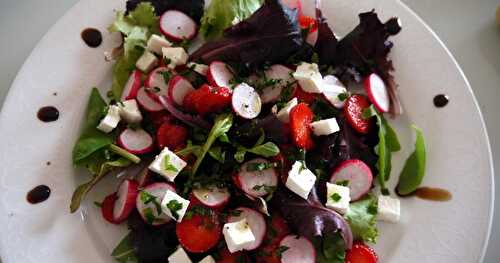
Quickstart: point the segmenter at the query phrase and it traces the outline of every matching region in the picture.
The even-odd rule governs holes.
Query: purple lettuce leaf
[[[334,34],[332,30],[329,26],[326,20],[323,16],[320,7],[321,0],[315,0],[316,10],[316,18],[318,25],[318,37],[314,47],[315,52],[318,54],[319,64],[332,64],[335,60],[337,53],[337,49],[338,41]]]

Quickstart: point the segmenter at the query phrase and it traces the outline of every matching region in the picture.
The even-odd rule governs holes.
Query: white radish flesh
[[[195,90],[191,84],[188,80],[181,76],[174,76],[169,82],[168,89],[168,93],[170,97],[177,105],[182,106],[183,101],[185,96],[189,93]]]
[[[149,224],[156,225],[161,225],[167,223],[171,221],[171,217],[161,211],[162,210],[158,211],[156,204],[161,204],[163,198],[168,190],[175,192],[175,188],[171,185],[166,183],[154,183],[147,186],[137,195],[136,202],[136,206],[138,211],[145,222]],[[144,200],[148,199],[143,198],[150,195],[155,198],[155,201],[151,201],[147,204],[142,201]],[[155,219],[151,222],[150,218],[151,214]],[[142,191],[148,194],[141,194]]]
[[[221,208],[228,203],[230,198],[230,194],[227,188],[207,187],[208,188],[193,189],[193,195],[199,202],[208,207],[215,208]]]
[[[259,114],[262,107],[262,103],[259,95],[254,88],[245,83],[241,83],[233,90],[232,101],[232,107],[235,112],[241,117],[247,119],[251,119],[256,118]]]
[[[113,210],[113,217],[114,221],[118,223],[122,222],[127,219],[135,207],[136,203],[136,200],[138,192],[138,183],[135,181],[126,179],[122,182],[119,187],[117,194],[118,199],[115,202]]]
[[[294,81],[294,80],[290,73],[294,72],[289,68],[279,64],[277,64],[272,66],[264,72],[266,79],[270,80],[274,80],[279,81],[274,85],[270,86],[263,89],[260,98],[261,96],[262,103],[274,102],[278,100],[283,89],[285,87]]]
[[[148,95],[153,99],[158,102],[160,102],[159,101],[158,97],[162,95],[164,95],[164,96],[168,94],[169,83],[165,81],[165,77],[162,75],[169,71],[169,69],[165,67],[159,67],[155,69],[148,75],[148,76],[145,81],[145,87],[149,89],[148,91]]]
[[[372,73],[365,79],[364,84],[365,89],[370,100],[374,105],[380,112],[384,113],[389,111],[390,103],[389,97],[386,86],[383,80],[376,74]]]
[[[234,75],[227,64],[223,62],[219,61],[215,61],[211,63],[210,63],[208,72],[207,77],[208,82],[213,86],[230,88],[230,82],[234,77]]]
[[[167,10],[160,18],[160,32],[168,38],[173,41],[181,41],[185,39],[189,40],[195,38],[197,31],[197,25],[195,21],[185,14],[179,11],[175,10]]]
[[[162,105],[151,98],[147,91],[146,91],[144,87],[141,87],[138,92],[136,99],[140,106],[145,110],[149,112],[158,112],[163,110],[164,109]]]
[[[269,190],[277,187],[278,183],[278,176],[276,170],[272,167],[264,170],[258,171],[259,170],[253,171],[251,168],[255,167],[255,165],[268,165],[271,163],[267,160],[262,158],[258,158],[248,161],[241,166],[239,172],[235,177],[236,185],[243,191],[247,194],[252,197],[261,197],[269,194]]]
[[[142,73],[138,70],[134,70],[130,75],[122,93],[121,100],[123,101],[133,99],[135,99],[137,95],[138,91],[141,87],[141,83]]]
[[[240,207],[235,209],[235,211],[239,211],[239,216],[231,216],[228,218],[228,222],[236,222],[241,220],[245,218],[255,238],[255,241],[245,246],[244,250],[252,250],[258,248],[261,244],[264,239],[266,232],[266,223],[263,215],[257,211],[249,208],[244,207]]]
[[[152,136],[142,129],[135,129],[127,128],[122,131],[117,140],[118,145],[125,149],[133,154],[144,154],[152,151],[154,147],[153,140]]]
[[[287,249],[281,253],[281,263],[316,263],[316,252],[314,247],[312,243],[307,239],[303,237],[299,237],[295,235],[288,235],[282,239],[280,243],[280,247],[287,247]]]
[[[357,159],[351,159],[343,162],[335,169],[330,180],[331,183],[346,182],[348,187],[350,188],[350,193],[351,201],[355,201],[359,199],[369,192],[372,186],[373,176],[369,166],[362,161]]]

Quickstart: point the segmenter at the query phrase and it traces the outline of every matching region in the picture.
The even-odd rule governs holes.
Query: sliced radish
[[[154,147],[153,140],[152,136],[142,129],[135,129],[127,128],[121,132],[117,140],[117,144],[133,154],[144,154],[152,151]]]
[[[101,213],[104,219],[110,223],[115,224],[119,224],[119,222],[115,221],[114,218],[113,214],[114,208],[116,201],[118,198],[116,193],[109,194],[111,195],[106,196],[101,205]]]
[[[262,103],[259,95],[254,88],[245,83],[241,83],[233,90],[232,101],[231,100],[233,110],[241,117],[247,119],[252,119],[258,116],[260,112],[262,107]]]
[[[359,199],[367,193],[368,193],[372,185],[373,180],[373,176],[369,166],[362,161],[357,159],[351,159],[342,162],[334,171],[330,180],[331,183],[335,183],[339,182],[346,181],[347,185],[350,189],[350,193],[351,201],[355,201]]]
[[[157,204],[161,204],[161,202],[165,195],[168,190],[176,192],[175,188],[171,185],[166,183],[154,183],[147,186],[137,195],[136,202],[136,207],[144,221],[149,224],[156,225],[161,225],[171,221],[171,218],[160,210],[158,209]],[[154,198],[155,201],[148,201],[150,196]],[[145,192],[146,194],[142,193]]]
[[[219,61],[212,61],[214,62],[210,63],[208,72],[207,77],[208,82],[213,86],[222,87],[230,87],[230,81],[234,78],[234,74],[232,72],[230,68],[226,63]]]
[[[249,208],[244,207],[240,207],[235,209],[235,211],[239,211],[239,216],[231,216],[228,218],[228,222],[236,222],[241,220],[245,218],[246,219],[251,230],[255,238],[255,241],[247,245],[244,249],[247,250],[252,250],[258,248],[261,244],[265,236],[266,232],[266,223],[263,215],[257,211]]]
[[[138,91],[141,87],[141,81],[142,75],[141,71],[137,70],[134,70],[130,75],[122,93],[121,100],[123,101],[133,99],[135,99],[137,95]]]
[[[152,99],[144,87],[141,87],[138,92],[136,99],[140,106],[145,110],[149,112],[158,112],[164,110],[163,106],[159,103]]]
[[[136,203],[136,199],[138,194],[138,184],[136,181],[127,179],[123,181],[120,185],[118,189],[117,194],[118,199],[116,201],[114,205],[113,212],[113,217],[114,221],[120,223],[126,220],[131,213],[135,207]]]
[[[197,31],[197,25],[195,21],[188,16],[182,12],[175,10],[167,10],[160,18],[160,32],[168,38],[173,41],[181,41],[185,39],[189,40],[195,38]]]
[[[159,102],[159,98],[158,97],[162,95],[167,95],[168,91],[169,83],[165,82],[165,77],[163,76],[164,72],[168,72],[170,70],[166,67],[158,67],[149,73],[144,83],[145,87],[149,89],[148,95],[157,102]]]
[[[266,78],[270,80],[277,80],[278,82],[277,84],[267,87],[262,90],[261,96],[262,103],[274,102],[278,100],[283,89],[285,87],[290,83],[294,81],[294,80],[290,73],[294,72],[289,68],[279,64],[277,64],[272,66],[264,72]]]
[[[234,179],[237,186],[243,191],[247,194],[252,197],[261,197],[269,194],[270,189],[277,187],[278,183],[278,176],[276,171],[273,167],[263,170],[254,170],[256,165],[268,165],[271,163],[267,160],[262,158],[257,158],[252,160],[248,161],[241,166],[239,172],[235,175]]]
[[[379,111],[383,113],[388,112],[390,105],[390,101],[386,86],[383,80],[376,74],[372,72],[364,81],[364,86],[368,96],[370,100]]]
[[[185,96],[189,93],[195,90],[191,84],[188,80],[181,76],[177,75],[170,80],[168,86],[168,93],[169,95],[177,105],[182,106],[183,101]]]
[[[230,198],[230,194],[227,188],[209,187],[205,188],[193,189],[193,197],[197,200],[202,204],[208,207],[215,209],[219,209],[224,207],[228,203]]]
[[[295,235],[288,235],[282,239],[280,243],[280,247],[287,247],[287,249],[281,253],[281,262],[284,263],[316,263],[316,252],[314,246],[311,241],[304,237],[300,237]]]

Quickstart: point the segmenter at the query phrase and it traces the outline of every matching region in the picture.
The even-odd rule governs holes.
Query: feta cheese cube
[[[296,161],[293,165],[291,170],[289,171],[287,180],[285,185],[293,192],[305,199],[307,199],[310,192],[316,181],[316,177],[310,170],[306,168],[302,162]]]
[[[400,201],[399,199],[388,196],[386,196],[382,195],[378,197],[378,219],[384,221],[393,222],[391,223],[396,223],[399,221],[400,215]]]
[[[327,198],[326,207],[330,208],[342,214],[346,213],[349,207],[350,200],[350,191],[349,187],[338,185],[331,183],[326,182],[327,192]]]
[[[149,39],[147,43],[147,50],[148,50],[159,55],[163,54],[162,53],[162,48],[165,47],[171,47],[172,45],[172,43],[159,35],[153,34]]]
[[[316,136],[327,135],[329,135],[336,132],[340,130],[340,129],[337,122],[335,118],[331,118],[329,119],[328,119],[317,121],[311,123],[310,126],[312,128],[313,132]]]
[[[185,48],[179,47],[166,47],[168,48],[163,47],[162,50],[163,55],[164,59],[165,59],[169,61],[168,67],[172,69],[179,65],[183,65],[187,63],[188,57],[188,55],[184,49]]]
[[[188,67],[193,69],[196,72],[204,76],[206,76],[208,72],[209,67],[207,65],[195,63],[193,62],[191,62],[187,64]]]
[[[277,115],[276,115],[279,120],[285,123],[288,123],[289,121],[289,116],[291,109],[297,105],[298,103],[298,102],[297,98],[293,98],[293,99],[286,103],[284,107],[278,111]]]
[[[216,262],[212,256],[209,255],[207,256],[200,261],[198,262],[201,263],[214,263]]]
[[[169,181],[173,182],[175,178],[180,172],[187,164],[186,162],[172,152],[166,147],[165,147],[158,156],[156,156],[155,160],[150,164],[149,169],[165,177]]]
[[[161,203],[162,211],[170,217],[178,222],[181,222],[183,217],[185,214],[189,205],[190,201],[185,199],[178,195],[174,192],[169,190],[168,189]]]
[[[152,53],[146,50],[145,50],[141,57],[137,60],[136,65],[137,68],[142,71],[146,73],[147,73],[153,69],[158,63],[158,58]]]
[[[115,128],[116,128],[121,118],[120,117],[120,110],[118,106],[112,105],[108,107],[108,110],[106,116],[101,120],[97,127],[97,129],[98,129],[106,133],[112,132],[111,131]]]
[[[142,121],[142,115],[140,111],[136,100],[134,99],[130,99],[132,100],[127,100],[120,103],[119,102],[120,112],[120,116],[128,123],[133,124],[138,123]]]
[[[321,93],[322,91],[323,79],[321,74],[319,71],[318,65],[314,63],[311,64],[307,63],[303,63],[298,66],[296,70],[293,74],[293,77],[296,79],[303,90],[309,93]]]
[[[187,254],[180,245],[177,250],[168,257],[168,262],[171,263],[190,263],[192,262]]]
[[[226,223],[223,228],[223,233],[229,251],[232,253],[243,250],[246,246],[255,241],[255,236],[254,236],[246,219],[245,218],[239,221],[231,223]]]
[[[346,99],[342,99],[338,96],[341,94],[345,94],[347,97],[347,90],[344,84],[334,76],[332,75],[328,75],[323,78],[323,85],[321,89],[322,89],[323,94],[328,101],[335,107],[339,109],[343,108]]]

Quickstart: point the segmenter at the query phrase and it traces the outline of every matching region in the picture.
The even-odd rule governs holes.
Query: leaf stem
[[[118,146],[114,144],[110,144],[109,147],[110,151],[123,157],[137,164],[138,163],[142,160],[137,156]]]

